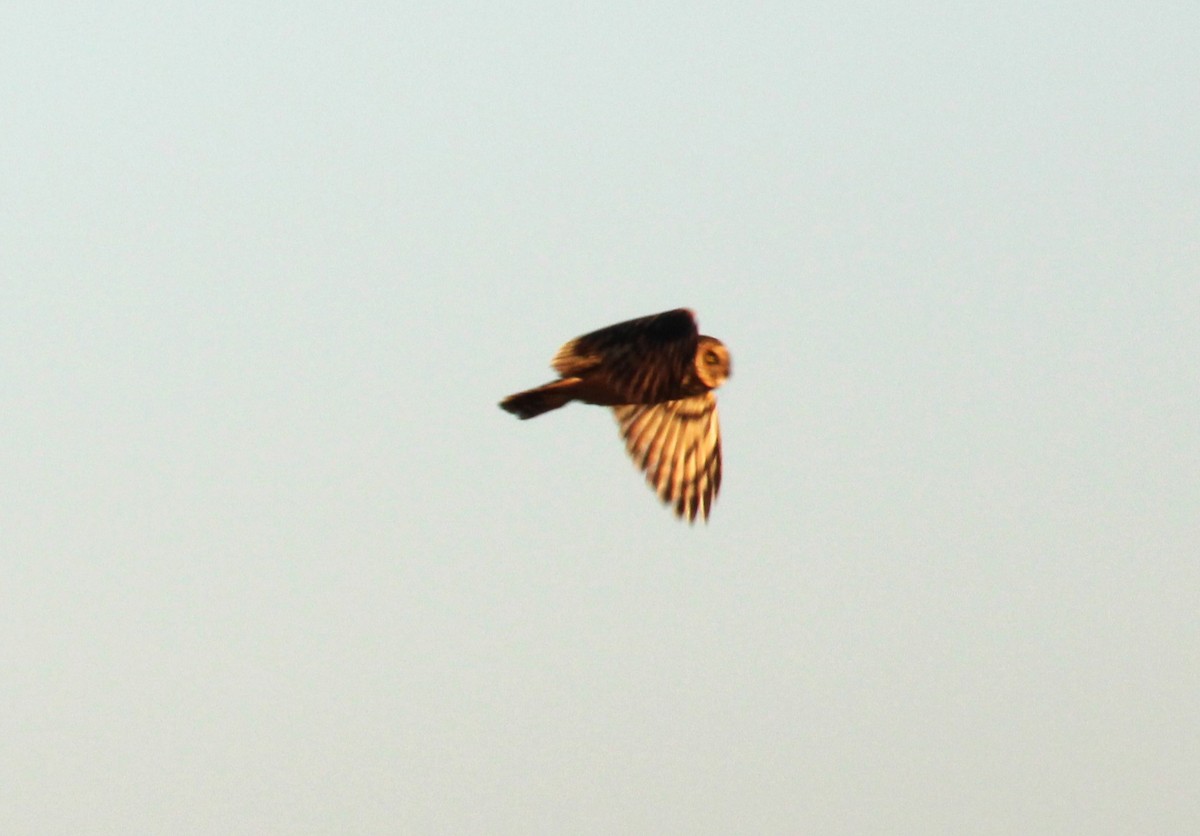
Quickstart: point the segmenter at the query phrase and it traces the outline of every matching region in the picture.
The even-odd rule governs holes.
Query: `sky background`
[[[3,833],[1197,833],[1200,825],[1200,72],[1200,7],[1187,3],[618,3],[15,3],[0,12],[0,779]],[[726,480],[709,525],[686,526],[660,505],[627,458],[608,410],[576,406],[522,423],[495,407],[502,395],[550,380],[549,360],[562,342],[599,326],[681,305],[731,348],[735,375],[720,393]]]

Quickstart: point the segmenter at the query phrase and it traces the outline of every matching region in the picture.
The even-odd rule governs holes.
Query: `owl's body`
[[[552,366],[560,375],[559,380],[506,397],[499,406],[525,420],[575,401],[613,407],[629,452],[664,502],[674,503],[676,514],[693,522],[698,514],[707,517],[721,480],[721,451],[715,396],[711,393],[727,379],[731,371],[729,353],[720,340],[699,334],[694,315],[683,308],[612,325],[584,335],[565,344],[554,357]]]

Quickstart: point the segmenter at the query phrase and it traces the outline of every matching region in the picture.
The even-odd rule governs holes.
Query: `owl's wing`
[[[629,454],[637,466],[645,472],[647,481],[665,503],[674,504],[676,515],[694,522],[698,514],[706,520],[720,487],[722,461],[716,397],[710,392],[703,395],[648,405],[622,405],[613,408]]]
[[[689,367],[694,359],[698,343],[698,328],[693,313],[687,309],[677,309],[616,324],[579,336],[562,346],[552,361],[552,366],[562,377],[577,376],[590,372],[601,374],[610,388],[626,397],[631,402],[645,403],[663,400],[678,386],[680,370]]]

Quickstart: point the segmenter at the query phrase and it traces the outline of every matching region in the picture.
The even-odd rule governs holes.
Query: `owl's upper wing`
[[[674,504],[676,514],[694,522],[698,514],[706,520],[720,487],[722,461],[716,397],[710,392],[703,395],[648,405],[624,405],[613,408],[631,457],[664,502]]]
[[[679,370],[692,364],[698,344],[698,328],[693,313],[687,309],[677,309],[616,324],[579,336],[562,346],[552,361],[552,367],[562,376],[576,376],[591,371],[602,373],[607,384],[633,402],[647,403],[665,399],[678,385]]]

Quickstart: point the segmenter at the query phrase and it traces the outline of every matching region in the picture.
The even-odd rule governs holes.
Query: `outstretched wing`
[[[625,405],[613,407],[629,454],[637,466],[645,472],[647,481],[665,503],[673,504],[677,515],[694,522],[698,515],[707,520],[713,502],[718,494],[721,480],[721,446],[715,396],[710,392],[703,395],[649,405]]]
[[[654,403],[678,394],[681,375],[693,365],[698,343],[698,328],[693,313],[687,309],[677,309],[654,315],[635,319],[609,326],[578,337],[562,346],[552,361],[552,366],[561,376],[599,375],[611,390],[620,394],[630,403]]]

